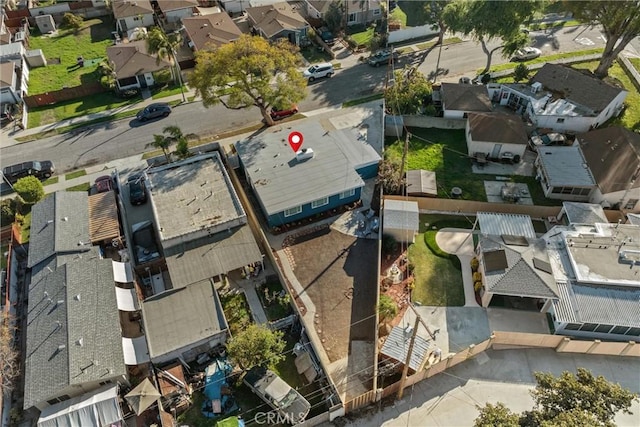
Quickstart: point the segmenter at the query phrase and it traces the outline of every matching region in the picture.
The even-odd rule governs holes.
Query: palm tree
[[[159,27],[152,27],[147,34],[146,39],[146,43],[148,52],[157,55],[157,62],[159,63],[161,59],[168,59],[175,64],[176,69],[171,68],[174,81],[176,80],[176,74],[178,78],[178,83],[180,86],[183,102],[186,102],[186,99],[183,88],[180,70],[176,55],[176,50],[182,42],[182,38],[179,32],[174,32],[167,34]]]
[[[165,156],[168,163],[171,161],[170,158],[169,148],[172,142],[172,138],[162,135],[153,134],[154,140],[150,145],[157,148],[160,148],[163,152]]]

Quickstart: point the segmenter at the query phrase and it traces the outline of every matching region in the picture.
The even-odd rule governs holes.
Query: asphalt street
[[[229,110],[220,105],[206,109],[201,102],[192,102],[175,108],[168,118],[143,124],[127,119],[94,125],[71,133],[1,148],[0,152],[2,164],[7,165],[29,160],[53,160],[59,173],[96,164],[103,163],[149,150],[153,134],[160,134],[166,125],[179,125],[185,134],[214,135],[261,122],[261,117],[257,109]],[[301,112],[339,105],[348,100],[358,99],[382,90],[388,70],[384,67],[375,68],[362,63],[340,70],[330,79],[320,80],[309,84],[307,98],[299,104]],[[588,27],[573,27],[552,32],[532,32],[531,36],[544,54],[582,50],[605,45],[599,30]],[[478,68],[483,67],[486,62],[486,57],[479,45],[472,40],[442,48],[440,55],[438,79],[452,80],[463,75],[473,76]],[[432,76],[436,69],[439,48],[431,51],[412,52],[401,56],[395,66],[416,65],[424,74]],[[509,61],[498,53],[493,56],[493,65]],[[497,47],[497,42],[489,42],[489,49]]]

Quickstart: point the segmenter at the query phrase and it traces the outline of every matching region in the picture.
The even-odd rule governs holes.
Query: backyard
[[[29,93],[33,95],[61,89],[65,87],[73,87],[92,82],[100,81],[96,70],[98,65],[106,55],[106,48],[112,44],[111,35],[114,25],[111,18],[104,17],[85,21],[83,28],[76,33],[70,30],[64,30],[60,29],[56,35],[48,36],[36,35],[35,31],[29,41],[30,49],[42,49],[44,55],[47,59],[48,66],[30,69],[29,86]],[[77,60],[80,56],[84,59],[84,67],[77,66]]]
[[[409,248],[409,260],[415,267],[414,274],[415,280],[412,295],[412,302],[427,306],[463,306],[465,301],[460,262],[456,256],[442,253],[435,242],[435,235],[438,229],[449,227],[471,229],[475,218],[462,216],[434,215],[420,215],[420,229],[415,241]]]
[[[449,130],[430,128],[410,128],[411,137],[409,143],[409,151],[407,157],[407,169],[423,169],[436,172],[436,177],[438,189],[438,197],[448,198],[450,189],[456,187],[463,189],[462,199],[481,201],[487,201],[484,185],[484,180],[494,180],[496,175],[473,174],[471,160],[468,156],[464,130]],[[535,205],[559,205],[558,201],[546,199],[539,184],[534,177],[518,176],[511,176],[512,181],[527,184]],[[399,140],[387,139],[386,149],[385,153],[388,159],[399,164],[401,160],[404,142]]]

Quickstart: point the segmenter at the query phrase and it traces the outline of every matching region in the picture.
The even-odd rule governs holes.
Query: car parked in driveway
[[[335,43],[335,39],[333,35],[330,31],[326,30],[325,30],[320,33],[320,38],[329,46],[333,46]]]
[[[295,114],[299,111],[297,105],[293,104],[289,108],[283,109],[279,109],[276,107],[272,107],[271,112],[270,110],[270,115],[273,120],[277,120],[285,118],[291,116]]]
[[[137,113],[136,117],[138,120],[143,122],[152,119],[160,117],[167,117],[171,112],[171,106],[167,103],[154,103],[149,105],[142,110]]]
[[[94,184],[96,193],[103,193],[111,191],[116,188],[113,177],[110,175],[105,175],[97,178],[96,179]]]
[[[372,55],[367,59],[367,63],[372,66],[377,67],[381,65],[385,65],[391,62],[392,58],[397,59],[397,52],[392,53],[390,50],[381,50]]]
[[[147,201],[146,185],[144,175],[142,174],[133,174],[128,177],[127,184],[129,188],[129,200],[132,205],[140,205],[146,203]]]
[[[533,47],[526,47],[516,51],[514,54],[513,59],[519,61],[524,61],[534,59],[541,55],[541,50]]]

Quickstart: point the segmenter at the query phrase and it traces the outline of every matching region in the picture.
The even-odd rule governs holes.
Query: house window
[[[342,199],[348,198],[354,196],[355,194],[355,189],[351,189],[344,192],[340,193],[339,198]]]
[[[591,189],[587,188],[583,188],[580,195],[585,196],[587,196],[591,193]]]
[[[580,324],[570,323],[566,325],[564,329],[567,330],[579,330],[580,328]]]
[[[373,11],[373,15],[375,16],[380,15],[381,12],[380,9],[374,9]]]
[[[623,326],[615,326],[611,332],[613,334],[617,334],[622,335],[626,333],[628,331],[629,327]]]
[[[298,207],[291,208],[284,211],[284,216],[287,217],[291,216],[296,215],[302,212],[302,206],[296,206]]]
[[[63,395],[58,397],[47,401],[50,405],[53,405],[60,402],[71,399],[69,395]]]
[[[103,386],[111,383],[111,381],[103,381],[98,384],[101,386]]]
[[[632,210],[630,209],[634,209],[639,200],[637,199],[629,199],[626,204],[625,207],[625,209]]]
[[[313,209],[321,207],[326,205],[329,203],[329,199],[328,197],[324,197],[324,198],[319,199],[312,202],[311,204]]]
[[[138,21],[142,20],[142,17],[138,15],[139,16],[134,16],[133,19],[134,21]]]
[[[595,331],[596,327],[598,326],[597,324],[589,323],[585,323],[581,326],[580,330],[583,331],[589,331],[587,332]]]
[[[634,336],[640,336],[640,328],[635,327],[631,327],[625,334],[625,335]]]
[[[565,121],[565,119],[563,118],[558,118],[557,121],[557,123],[564,123]]]
[[[348,16],[348,22],[350,23],[352,23],[356,22],[356,13],[350,13]]]
[[[595,332],[602,333],[608,333],[611,331],[612,327],[611,325],[598,325],[596,329],[595,328]]]

